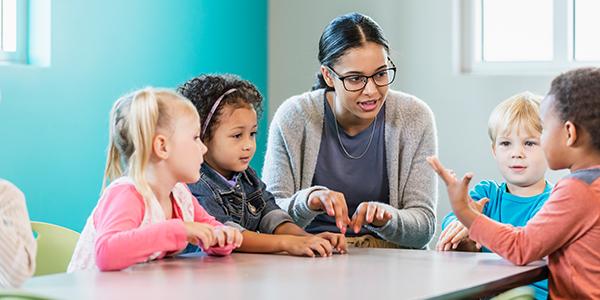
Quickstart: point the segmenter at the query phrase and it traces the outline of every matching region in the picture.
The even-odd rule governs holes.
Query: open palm
[[[447,187],[447,191],[451,206],[456,215],[467,228],[471,225],[473,212],[477,212],[481,213],[486,202],[488,201],[481,201],[481,203],[476,203],[469,195],[468,191],[470,182],[473,176],[472,173],[466,173],[460,181],[454,172],[444,167],[436,156],[427,157],[427,160],[435,171],[445,183]],[[471,215],[468,221],[464,223],[463,216]]]

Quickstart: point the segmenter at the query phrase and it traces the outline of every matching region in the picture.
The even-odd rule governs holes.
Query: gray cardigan
[[[426,157],[437,154],[437,140],[435,123],[432,111],[423,101],[411,95],[396,91],[389,90],[386,100],[385,123],[385,136],[387,169],[389,180],[389,205],[385,205],[394,217],[383,227],[366,226],[384,239],[404,247],[417,248],[424,248],[434,235],[436,225],[435,208],[437,200],[437,178],[426,161]],[[279,206],[286,210],[299,226],[306,227],[315,216],[324,212],[311,210],[307,205],[308,195],[314,190],[327,188],[319,186],[311,186],[316,166],[324,120],[324,88],[289,98],[277,110],[270,126],[268,143],[262,175],[268,190],[274,195]]]

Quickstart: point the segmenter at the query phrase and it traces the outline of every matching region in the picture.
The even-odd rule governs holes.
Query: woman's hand
[[[370,224],[376,227],[380,227],[384,225],[392,218],[392,214],[388,211],[382,203],[378,202],[362,202],[357,208],[351,220],[351,224],[355,233],[358,233],[363,225],[364,224]]]
[[[348,216],[348,210],[345,198],[343,194],[332,190],[317,190],[310,193],[308,199],[308,207],[313,211],[323,210],[330,216],[335,218],[337,226],[342,234],[346,234],[346,228],[351,222]]]

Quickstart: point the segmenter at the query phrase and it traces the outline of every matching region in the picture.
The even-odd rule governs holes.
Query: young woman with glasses
[[[346,233],[348,244],[358,247],[393,247],[424,248],[433,236],[435,228],[436,179],[425,158],[437,152],[436,130],[432,112],[424,102],[414,96],[388,88],[396,77],[396,67],[390,57],[388,42],[378,24],[369,17],[356,13],[338,16],[326,27],[319,41],[319,60],[321,65],[313,91],[289,98],[278,108],[270,127],[263,179],[281,207],[287,210],[296,223],[311,233],[330,231]]]

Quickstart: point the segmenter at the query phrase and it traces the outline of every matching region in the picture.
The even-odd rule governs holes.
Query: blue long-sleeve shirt
[[[505,183],[498,184],[497,182],[490,180],[483,180],[470,191],[470,195],[473,200],[477,201],[483,198],[488,198],[489,202],[483,207],[483,214],[496,221],[518,227],[523,227],[538,212],[549,197],[553,186],[547,182],[544,191],[537,195],[529,197],[521,197],[509,193]],[[534,283],[530,286],[534,287],[536,299],[547,299],[548,295],[548,279]],[[442,220],[442,231],[451,223],[458,218],[451,212]],[[482,252],[490,252],[487,248],[483,247]]]

